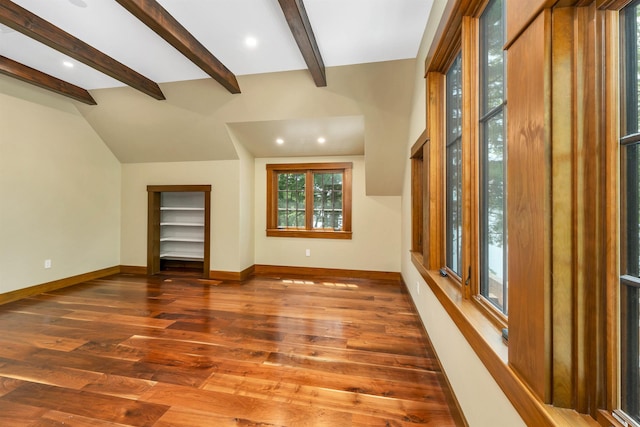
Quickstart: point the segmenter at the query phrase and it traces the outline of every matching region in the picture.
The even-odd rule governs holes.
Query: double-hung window
[[[352,163],[310,163],[306,164],[267,164],[267,235],[273,237],[296,237],[346,239],[351,239],[351,177]]]
[[[479,211],[480,249],[480,294],[506,315],[507,311],[507,256],[506,213],[506,192],[505,89],[505,56],[503,48],[505,42],[504,9],[504,0],[490,0],[479,20],[480,28],[480,104],[479,137],[480,207]]]
[[[446,267],[462,278],[462,210],[463,206],[462,193],[462,55],[458,54],[446,75]]]
[[[640,341],[639,337],[640,321],[640,131],[640,0],[636,0],[623,9],[620,14],[622,71],[621,82],[621,157],[621,247],[620,312],[620,413],[621,417],[640,426]]]

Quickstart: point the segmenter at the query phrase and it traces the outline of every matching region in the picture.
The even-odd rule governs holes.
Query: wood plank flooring
[[[163,427],[240,426],[462,426],[462,417],[450,403],[450,396],[438,364],[405,290],[400,283],[350,279],[303,279],[255,278],[242,284],[201,281],[196,278],[150,277],[122,274],[35,296],[0,306],[0,426],[152,426]]]

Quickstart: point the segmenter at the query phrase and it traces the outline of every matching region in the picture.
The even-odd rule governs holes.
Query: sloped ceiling
[[[336,136],[345,134],[359,125],[363,134],[350,136],[356,145],[363,142],[363,149],[357,148],[348,154],[365,154],[367,192],[371,195],[397,195],[401,193],[403,171],[415,67],[415,59],[327,68],[327,76],[333,82],[327,87],[317,89],[306,70],[243,76],[237,78],[243,89],[242,95],[233,95],[206,79],[161,84],[168,100],[159,102],[128,88],[93,89],[92,94],[99,104],[95,107],[78,103],[78,109],[122,163],[236,159],[237,155],[229,134],[233,131],[238,141],[258,157],[279,157],[287,155],[273,138],[254,139],[258,130],[287,136],[287,127],[301,123],[307,124],[307,135],[297,133],[298,141],[289,140],[290,147],[306,151],[314,156],[329,156],[343,153],[344,147],[327,134],[325,144],[317,144],[317,130],[342,125],[344,129],[335,131]]]
[[[117,157],[123,163],[236,159],[237,154],[229,133],[256,157],[364,155],[367,169],[366,190],[369,195],[397,195],[401,193],[403,167],[416,55],[434,0],[303,0],[326,67],[327,87],[316,87],[305,65],[277,0],[157,0],[161,5],[237,76],[242,94],[232,95],[113,0],[12,0],[16,3],[158,83],[167,100],[157,101],[95,70],[6,27],[0,26],[0,54],[89,90],[99,105],[91,107],[77,102],[77,108]],[[249,49],[244,43],[247,36],[256,37],[257,46]],[[276,145],[275,138],[284,138],[285,144]],[[316,142],[320,135],[327,140],[323,145]]]

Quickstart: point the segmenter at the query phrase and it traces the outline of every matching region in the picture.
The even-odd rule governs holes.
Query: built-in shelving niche
[[[148,237],[147,274],[152,275],[164,272],[177,273],[193,273],[209,278],[210,254],[210,185],[167,185],[165,186],[148,186]]]

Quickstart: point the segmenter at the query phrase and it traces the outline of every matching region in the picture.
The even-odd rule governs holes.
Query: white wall
[[[466,418],[471,427],[507,426],[512,427],[525,426],[524,422],[466,340],[413,265],[410,258],[411,238],[411,169],[409,157],[410,148],[426,127],[426,92],[424,76],[424,65],[425,59],[446,2],[446,0],[436,0],[423,39],[418,56],[415,78],[415,88],[409,135],[411,135],[406,147],[406,165],[403,189],[402,212],[402,240],[400,252],[402,256],[402,275],[412,297]],[[419,294],[416,287],[420,288]]]
[[[11,291],[105,268],[120,265],[120,163],[79,113],[73,103],[55,95],[3,78],[0,82],[0,294]],[[52,259],[52,268],[44,269],[44,259]]]
[[[400,240],[401,198],[394,196],[365,196],[365,175],[364,158],[360,156],[346,157],[316,158],[286,158],[256,159],[255,164],[255,264],[330,268],[396,272],[400,272]],[[352,179],[352,239],[348,240],[266,237],[266,164],[275,163],[300,163],[302,162],[353,162]],[[305,257],[305,249],[311,249],[311,257]]]
[[[236,160],[220,161],[122,164],[122,202],[121,265],[147,266],[147,185],[212,185],[211,196],[211,230],[210,245],[211,251],[210,270],[237,272],[247,267],[240,262],[240,243],[239,239],[240,215],[240,181],[239,174],[240,162]]]

